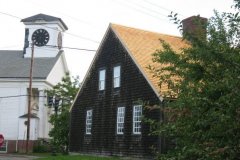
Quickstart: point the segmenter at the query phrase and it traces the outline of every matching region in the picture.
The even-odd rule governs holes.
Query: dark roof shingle
[[[29,76],[30,70],[30,66],[31,58],[23,58],[23,51],[16,51],[18,50],[12,51],[4,50],[0,50],[0,78],[28,78]],[[33,71],[33,78],[46,79],[59,57],[60,53],[55,57],[45,58],[34,58]]]
[[[37,20],[43,20],[47,22],[58,21],[60,21],[66,30],[68,29],[67,25],[65,24],[61,18],[56,17],[44,14],[38,14],[36,15],[22,19],[21,22],[35,22]]]

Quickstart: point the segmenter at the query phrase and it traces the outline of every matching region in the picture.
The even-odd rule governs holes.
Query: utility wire
[[[92,49],[81,48],[73,47],[63,47],[63,46],[60,48],[70,49],[74,50],[87,51],[91,52],[95,52],[98,50]],[[45,46],[53,48],[57,48],[60,46],[54,45],[45,45]],[[52,51],[50,49],[38,47],[38,49]],[[0,51],[1,49],[3,47],[0,47]],[[31,48],[33,47],[28,47]],[[5,48],[4,46],[3,48]]]
[[[63,33],[66,34],[67,34],[71,36],[76,37],[89,41],[99,44],[100,42],[86,37],[78,35],[72,33],[66,32]]]
[[[96,52],[98,50],[90,49],[81,48],[71,47],[60,47],[63,48],[75,50],[86,51],[92,52]],[[46,46],[50,48],[50,47],[53,48],[57,48],[60,46],[54,45],[44,45]],[[38,49],[46,50],[50,51],[50,49],[38,47]],[[31,47],[30,47],[28,48],[33,48]]]
[[[119,3],[132,9],[141,13],[143,13],[147,15],[159,19],[157,20],[162,20],[166,22],[170,23],[167,19],[163,19],[158,17],[159,15],[163,16],[167,18],[167,15],[161,13],[150,8],[146,7],[134,2],[131,3],[134,4],[134,5],[140,7],[138,8],[137,8],[131,5],[124,3],[118,1],[118,3]],[[86,37],[71,33],[67,32],[65,32],[63,33],[74,37],[75,37],[79,38],[99,44],[100,42]],[[145,2],[153,6],[156,6],[163,9],[167,11],[173,11],[171,10],[154,3],[147,0],[142,0]],[[2,14],[15,18],[22,20],[23,19],[19,17],[8,13],[2,12],[0,12],[0,14]],[[95,50],[85,49],[70,47],[65,47],[63,48],[70,49],[80,50],[91,51],[97,51]],[[63,31],[58,30],[58,29],[46,26],[45,25],[36,23],[37,24],[43,26],[47,28],[61,32]],[[146,10],[152,12],[153,13],[157,14],[157,16],[155,15],[149,14],[149,12],[144,11]],[[144,10],[138,9],[140,8],[145,9],[145,10]],[[178,14],[182,16],[184,15]],[[114,0],[116,1],[118,0]]]
[[[164,16],[162,17],[167,17],[168,15],[163,14],[157,11],[152,9],[145,6],[143,6],[138,3],[136,3],[132,1],[127,1],[141,8],[156,14],[159,15]]]
[[[30,96],[28,95],[15,95],[13,96],[6,96],[0,97],[0,99],[5,98],[12,98],[19,97]],[[35,95],[31,96],[32,97],[48,97],[46,96],[33,96]]]
[[[80,24],[85,24],[95,28],[97,27],[99,27],[90,22],[76,17],[74,16],[72,16],[63,12],[58,10],[55,8],[54,9],[49,7],[49,6],[44,5],[44,3],[42,6],[42,3],[36,3],[36,1],[32,2],[34,1],[29,2],[33,4],[33,7],[39,7],[37,8],[42,9],[44,6],[45,10],[47,6],[47,9],[55,12],[58,14],[60,14],[64,16],[72,19],[76,21],[77,22],[82,23]]]
[[[94,52],[98,50],[88,49],[79,48],[69,47],[61,47],[63,48],[76,50],[87,51]],[[44,45],[47,46],[54,48],[58,48],[58,46],[54,45]]]
[[[27,97],[30,95],[14,95],[12,96],[4,96],[0,97],[0,101],[1,99],[14,98],[23,97]],[[45,97],[43,98],[52,97],[50,96],[39,96],[33,95],[30,97]],[[60,99],[66,101],[66,100],[70,101],[70,99],[62,97],[59,97]]]
[[[79,37],[79,38],[94,42],[95,43],[101,43],[99,42],[85,37],[70,33],[66,32],[64,32],[64,34],[68,34],[75,37]],[[81,48],[69,47],[63,47],[62,48],[71,49],[78,50],[91,51],[95,51],[97,50],[85,49]],[[0,10],[0,14],[6,15],[8,16],[22,20],[23,19],[19,17],[8,13],[2,12]],[[61,31],[55,28],[49,27],[41,24],[37,24],[43,26],[47,28],[49,28],[53,30],[55,30],[61,32]],[[51,46],[54,47],[59,47],[57,46]]]
[[[118,3],[124,6],[132,9],[143,14],[147,15],[151,17],[156,18],[159,20],[160,20],[170,23],[167,19],[163,19],[158,16],[150,14],[150,13],[145,11],[145,10],[140,9],[126,3],[122,3],[122,1],[120,1],[114,0],[118,2],[116,3]]]
[[[86,40],[96,43],[100,44],[98,43],[101,43],[97,41],[86,37],[71,33],[67,32],[64,32],[64,34],[70,35],[74,37],[80,38]],[[8,13],[2,12],[0,10],[0,14],[7,15],[8,16],[22,20],[23,19],[19,17]],[[40,24],[36,23],[36,24],[50,29],[58,31],[63,33],[63,32],[55,28],[49,27],[42,24]]]
[[[21,47],[23,45],[19,46],[21,45],[9,45],[7,46],[0,46],[1,49],[7,49],[12,48]]]
[[[3,12],[0,11],[0,14],[6,15],[14,18],[21,19],[21,18],[11,14]]]
[[[146,0],[141,0],[153,6],[158,7],[166,11],[172,12],[174,10],[169,9],[159,5],[160,4],[153,3],[152,1]],[[180,15],[184,17],[185,16],[179,13],[177,14]]]

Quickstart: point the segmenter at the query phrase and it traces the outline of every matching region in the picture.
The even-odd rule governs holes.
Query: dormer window
[[[105,81],[106,73],[106,69],[101,69],[99,72],[99,88],[100,92],[101,90],[105,90]]]
[[[113,84],[114,88],[116,88],[120,87],[121,72],[121,66],[115,66],[113,70]]]

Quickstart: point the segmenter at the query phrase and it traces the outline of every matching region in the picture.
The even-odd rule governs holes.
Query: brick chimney
[[[185,36],[187,40],[191,41],[196,38],[198,39],[205,40],[206,38],[206,32],[207,22],[207,18],[201,17],[199,15],[197,16],[192,16],[187,18],[183,20],[182,19],[183,31],[183,36]]]

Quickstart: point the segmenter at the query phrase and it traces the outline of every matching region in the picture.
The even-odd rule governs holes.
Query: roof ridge
[[[183,38],[180,36],[174,35],[162,33],[155,31],[151,31],[146,29],[142,29],[134,27],[122,25],[114,23],[110,23],[111,29],[112,27],[114,30],[114,26],[122,27],[131,29],[141,31],[148,32],[153,34],[157,34],[160,35],[173,37],[178,38]]]
[[[65,30],[68,30],[68,28],[66,24],[64,22],[60,17],[53,16],[41,13],[35,15],[22,19],[21,18],[21,22],[25,23],[28,22],[33,22],[37,20],[43,20],[48,22],[55,21],[59,21],[63,26]]]

